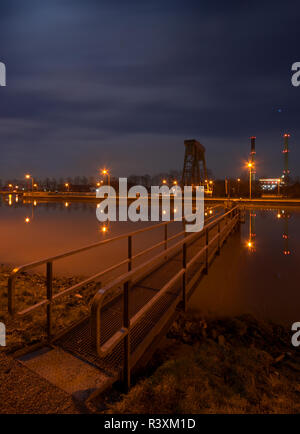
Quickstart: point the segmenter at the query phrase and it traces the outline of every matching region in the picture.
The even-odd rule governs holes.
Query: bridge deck
[[[183,299],[183,277],[185,282],[185,295],[186,301],[192,293],[201,275],[239,221],[240,217],[239,211],[235,208],[206,225],[202,232],[184,236],[172,246],[154,257],[152,261],[144,264],[121,276],[119,280],[113,282],[106,287],[103,293],[99,293],[94,299],[91,317],[86,318],[70,330],[52,341],[52,345],[67,366],[73,366],[75,362],[72,357],[89,364],[94,369],[83,381],[89,386],[94,383],[97,389],[100,380],[102,390],[110,386],[112,382],[123,376],[124,383],[130,386],[130,370],[146,356],[152,353],[159,343],[161,336],[165,333],[176,315],[176,311]],[[59,364],[54,363],[57,358],[54,352],[45,355],[41,353],[23,361],[29,367],[37,372],[48,372],[48,377],[54,379],[65,377],[63,365],[59,374]],[[128,316],[131,320],[131,327],[125,326],[125,317],[124,302],[125,284],[128,289]],[[102,297],[112,292],[115,296],[102,305]],[[78,379],[73,375],[74,389],[78,383]],[[99,356],[103,350],[104,346],[108,349],[104,356]],[[100,379],[95,377],[95,370],[99,372]],[[129,339],[129,353],[125,348]],[[100,334],[96,325],[100,323]],[[143,277],[138,278],[142,269]],[[97,337],[98,349],[96,344],[95,333]],[[54,366],[49,366],[49,359]],[[129,369],[128,379],[126,373]],[[49,377],[50,368],[52,373]]]
[[[121,369],[123,360],[123,342],[120,342],[112,353],[102,358],[98,357],[91,334],[90,323],[90,318],[87,318],[56,341],[55,344],[70,353],[102,369],[108,374],[113,376],[118,375]],[[179,266],[182,262],[182,255],[181,253],[170,259],[156,270],[133,286],[130,291],[130,319],[153,297],[158,293],[163,287],[178,271]],[[168,310],[171,304],[180,296],[181,288],[181,282],[178,282],[172,289],[168,291],[160,301],[154,305],[143,321],[131,329],[130,340],[131,353],[134,353],[139,345],[157,322]],[[101,344],[105,343],[122,326],[123,296],[119,296],[101,310]],[[199,251],[204,245],[204,241],[202,237],[189,247],[188,252],[188,258],[191,259],[195,252]],[[190,272],[190,279],[199,269],[204,268],[204,260],[195,263]]]

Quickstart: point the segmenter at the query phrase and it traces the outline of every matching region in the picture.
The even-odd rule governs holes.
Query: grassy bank
[[[7,346],[0,350],[8,353],[12,353],[21,349],[25,346],[37,343],[46,338],[46,307],[40,308],[33,313],[21,318],[17,316],[13,318],[8,314],[7,305],[8,294],[7,287],[7,283],[11,268],[0,265],[0,319],[6,326],[6,334]],[[88,315],[89,313],[89,304],[97,289],[96,284],[91,284],[71,295],[60,298],[53,306],[53,333],[58,333],[73,323]],[[46,298],[46,279],[42,274],[20,273],[16,283],[16,304],[17,312],[31,306]],[[57,277],[53,279],[53,287],[54,293],[60,292],[84,279],[78,275],[77,277]]]
[[[114,403],[108,403],[104,411],[108,413],[286,413],[300,413],[300,382],[299,378],[300,368],[300,351],[291,346],[289,330],[273,323],[259,321],[248,315],[235,318],[205,319],[184,314],[174,324],[168,336],[168,344],[156,355],[154,371],[151,375],[137,382],[128,394],[117,398]]]

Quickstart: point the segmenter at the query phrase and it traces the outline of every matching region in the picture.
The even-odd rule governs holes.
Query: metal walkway
[[[15,312],[15,277],[22,270],[32,268],[32,263],[14,271],[9,280],[9,309],[12,314],[26,315],[43,306],[47,306],[47,327],[49,342],[56,347],[97,368],[110,379],[123,379],[126,389],[130,387],[131,372],[147,352],[151,352],[157,346],[160,336],[167,331],[179,308],[186,309],[189,298],[202,274],[208,272],[209,266],[215,255],[219,253],[222,245],[233,230],[239,226],[240,220],[239,207],[235,207],[206,224],[202,231],[188,234],[183,231],[171,237],[165,236],[163,241],[143,252],[148,252],[163,245],[162,251],[133,268],[133,259],[141,255],[132,256],[132,238],[134,233],[128,235],[128,259],[114,266],[128,264],[128,269],[97,292],[92,302],[90,316],[57,338],[52,336],[52,301],[62,295],[70,294],[99,278],[102,272],[53,296],[52,290],[52,264],[58,257],[38,262],[47,264],[47,299],[18,313]],[[160,224],[166,228],[170,222]],[[172,239],[176,242],[169,246]],[[102,244],[110,241],[106,239]]]

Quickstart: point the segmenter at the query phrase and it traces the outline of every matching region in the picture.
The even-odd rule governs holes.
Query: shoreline
[[[117,388],[113,388],[91,401],[88,410],[95,413],[115,414],[158,413],[170,414],[201,413],[300,413],[300,405],[298,401],[300,394],[299,374],[300,370],[300,351],[291,345],[291,332],[283,325],[269,321],[259,320],[248,314],[231,317],[211,316],[201,316],[190,311],[185,314],[181,313],[172,325],[168,333],[146,368],[134,376],[133,387],[126,395],[120,393]],[[4,302],[7,301],[7,289],[5,285],[10,268],[0,266],[0,297],[1,303],[0,318],[7,326],[7,346],[0,351],[0,363],[10,363],[14,368],[19,384],[28,377],[26,369],[17,369],[13,357],[25,348],[29,350],[31,345],[42,343],[42,335],[45,324],[45,316],[39,313],[24,320],[10,318]],[[67,321],[73,323],[76,315],[89,315],[89,298],[86,290],[83,294],[75,294],[58,313],[57,327],[65,326]],[[20,289],[20,296],[25,304],[27,296],[31,301],[39,295],[43,288],[44,280],[41,275],[24,273],[22,277],[23,285]],[[20,402],[18,392],[9,398],[16,400],[15,408],[22,408],[21,412],[38,412],[39,406],[31,402],[28,408]],[[70,283],[70,278],[59,278],[54,284],[59,289]],[[49,412],[61,413],[66,411],[64,404],[59,404],[56,411],[49,407]],[[40,388],[40,381],[36,376],[33,380],[33,391]],[[2,404],[2,412],[11,411],[5,400]],[[90,296],[94,296],[95,288],[90,288]]]

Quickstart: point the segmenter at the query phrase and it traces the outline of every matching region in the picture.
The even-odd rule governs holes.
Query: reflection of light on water
[[[33,203],[34,206],[37,206],[37,202],[36,199]]]
[[[101,232],[103,233],[107,233],[108,231],[108,226],[104,225],[101,227]]]
[[[25,218],[25,223],[29,223],[30,222],[30,218],[28,217]]]
[[[67,202],[65,202],[65,207],[69,207],[69,203]]]
[[[13,205],[12,204],[12,195],[9,195],[9,206]]]
[[[255,230],[255,219],[256,215],[251,209],[249,212],[249,235],[248,240],[246,243],[246,245],[249,251],[251,252],[255,252],[255,239],[256,235]]]

